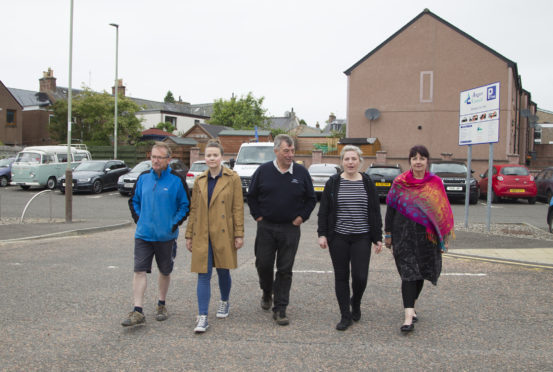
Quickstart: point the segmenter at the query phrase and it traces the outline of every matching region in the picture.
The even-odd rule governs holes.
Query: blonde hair
[[[362,151],[359,147],[352,145],[348,145],[344,146],[340,153],[340,166],[343,170],[342,161],[343,163],[344,154],[347,152],[351,151],[356,152],[359,158],[360,162],[360,167],[363,163]]]

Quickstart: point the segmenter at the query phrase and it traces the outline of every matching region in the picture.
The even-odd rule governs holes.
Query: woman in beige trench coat
[[[223,150],[222,146],[217,142],[211,142],[206,145],[205,158],[208,170],[198,176],[194,183],[189,220],[185,236],[187,249],[192,252],[191,272],[198,272],[197,292],[199,312],[194,331],[198,333],[205,332],[209,326],[207,319],[209,303],[211,295],[210,283],[213,266],[217,269],[221,299],[217,313],[217,318],[226,318],[229,314],[229,298],[231,286],[230,270],[237,267],[237,250],[243,245],[244,227],[244,211],[242,190],[240,178],[235,172],[221,165]]]

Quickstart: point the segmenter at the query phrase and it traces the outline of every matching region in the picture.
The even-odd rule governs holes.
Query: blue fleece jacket
[[[178,227],[188,217],[189,207],[188,190],[185,179],[168,167],[159,178],[153,169],[141,174],[138,178],[129,200],[129,206],[133,218],[137,225],[135,237],[146,241],[167,241],[178,238]]]

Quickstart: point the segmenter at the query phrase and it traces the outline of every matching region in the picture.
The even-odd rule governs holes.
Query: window
[[[420,103],[429,103],[433,101],[433,71],[420,71]]]
[[[16,124],[16,111],[14,110],[7,109],[6,114],[6,124],[10,126],[15,126]]]
[[[166,114],[165,118],[165,122],[167,122],[171,124],[175,127],[176,127],[177,122],[177,118],[172,116],[167,116]]]
[[[200,120],[196,119],[195,118],[194,123],[195,125],[200,124]]]

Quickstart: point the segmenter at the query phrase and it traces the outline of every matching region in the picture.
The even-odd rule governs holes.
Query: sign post
[[[487,85],[460,92],[459,129],[459,145],[468,145],[468,168],[466,183],[465,222],[465,226],[468,227],[468,202],[469,194],[472,153],[472,145],[488,143],[490,147],[489,156],[488,182],[487,189],[487,230],[490,231],[491,209],[491,181],[493,173],[493,143],[499,142],[500,92],[500,83],[497,82]]]

